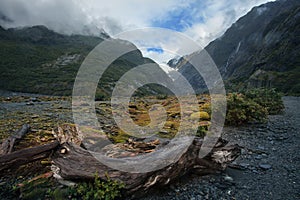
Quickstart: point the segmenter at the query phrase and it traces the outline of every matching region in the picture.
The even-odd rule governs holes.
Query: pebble
[[[224,177],[224,180],[230,182],[234,181],[233,180],[233,178],[227,175],[227,176]]]
[[[32,119],[37,118],[40,116],[38,115],[32,115],[31,117]]]
[[[32,97],[31,99],[30,97],[30,101],[34,102],[38,102],[39,101],[36,97]]]
[[[249,164],[247,163],[240,163],[240,165],[239,163],[240,167],[245,168],[249,167]]]
[[[264,170],[268,170],[271,169],[271,165],[267,164],[260,164],[259,167]]]
[[[160,131],[159,133],[167,135],[168,134],[170,133],[167,131],[162,131],[164,130]]]
[[[276,139],[280,141],[285,140],[289,138],[286,136],[281,136]]]
[[[259,150],[265,150],[265,147],[260,145],[256,148]]]

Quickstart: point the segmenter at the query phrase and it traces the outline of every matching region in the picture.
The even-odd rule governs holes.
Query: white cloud
[[[137,29],[123,32],[119,34],[115,35],[115,37],[131,41],[142,51],[144,56],[149,57],[160,63],[165,63],[172,58],[179,56],[183,56],[191,53],[202,48],[191,38],[186,35],[185,34],[168,29],[156,28],[143,28],[141,29]],[[151,47],[160,48],[164,50],[164,52],[160,53],[146,50]]]
[[[107,32],[112,35],[137,28],[150,27],[153,25],[153,21],[158,20],[163,21],[168,19],[181,10],[187,9],[190,15],[189,19],[180,19],[180,23],[187,28],[182,32],[197,42],[203,47],[212,40],[218,37],[234,22],[241,16],[245,14],[254,6],[270,1],[271,0],[212,0],[208,1],[202,0],[111,0],[102,0],[38,0],[0,0],[0,13],[13,20],[13,23],[3,23],[7,27],[21,26],[43,24],[56,31],[67,33],[85,33],[82,31],[88,27],[95,33],[103,28]],[[160,46],[178,54],[185,54],[190,53],[188,48],[179,41],[173,41],[169,38],[158,41],[159,35],[157,36],[147,36],[148,46]],[[156,53],[143,51],[144,54],[153,58],[159,61],[168,60],[172,54],[159,55]],[[141,48],[141,42],[136,44]],[[196,21],[201,18],[203,21]],[[154,43],[149,43],[150,40]]]
[[[230,0],[232,1],[224,0],[211,0],[206,4],[206,8],[203,12],[199,13],[204,17],[204,23],[196,23],[191,27],[183,32],[188,35],[198,42],[203,47],[207,45],[211,41],[216,38],[221,36],[231,25],[233,23],[248,12],[255,6],[265,3],[273,0]]]

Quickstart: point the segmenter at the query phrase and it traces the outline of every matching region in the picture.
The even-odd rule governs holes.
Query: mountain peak
[[[281,0],[279,1],[271,2],[255,7],[248,13],[235,22],[221,37],[211,42],[205,49],[210,55],[219,69],[223,78],[229,87],[236,83],[244,86],[251,85],[250,77],[258,70],[263,70],[272,77],[271,84],[267,84],[279,89],[284,92],[293,92],[293,85],[299,84],[300,77],[295,76],[291,74],[298,74],[300,64],[299,37],[300,15],[300,1],[292,0]],[[204,87],[204,83],[200,76],[195,76],[195,72],[189,63],[184,63],[178,62],[175,67],[189,80],[196,90],[200,91]],[[262,82],[254,85],[264,86]],[[286,75],[286,79],[281,77]]]

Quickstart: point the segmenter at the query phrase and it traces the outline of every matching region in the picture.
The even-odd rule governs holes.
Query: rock
[[[271,140],[272,142],[273,138],[268,136],[267,138],[270,142]]]
[[[29,99],[31,100],[29,101],[34,102],[38,102],[39,100],[35,97],[33,97]]]
[[[31,118],[34,119],[39,117],[39,115],[32,115]]]
[[[137,109],[137,106],[134,104],[129,104],[128,108],[129,107],[130,108]]]
[[[168,135],[170,133],[167,131],[162,130],[160,131],[159,132],[159,133],[164,135]]]
[[[249,167],[249,164],[247,163],[240,163],[239,165],[240,167],[245,169]]]
[[[224,177],[224,180],[229,182],[233,182],[233,178],[227,175]]]
[[[279,141],[280,141],[288,139],[288,136],[284,135],[282,135],[277,138],[275,139]]]
[[[227,192],[228,195],[231,195],[232,193],[231,189],[230,191],[229,189]]]
[[[258,155],[254,157],[256,160],[261,160],[262,158],[262,156],[260,155]]]
[[[271,169],[271,165],[267,164],[260,164],[259,167],[264,170],[268,170]]]
[[[58,179],[58,182],[63,185],[70,187],[72,187],[76,185],[76,183],[68,180]]]
[[[259,150],[265,150],[265,147],[260,145],[256,148]]]

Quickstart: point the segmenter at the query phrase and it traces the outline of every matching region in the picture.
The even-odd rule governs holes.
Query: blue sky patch
[[[192,3],[185,7],[179,8],[175,10],[169,11],[164,18],[156,19],[152,21],[152,26],[170,29],[181,32],[184,31],[196,23],[200,23],[205,22],[203,18],[200,14],[201,10],[205,9],[205,6],[198,1]]]
[[[158,47],[150,47],[152,48],[147,48],[147,51],[150,52],[154,52],[159,54],[163,54],[164,52],[164,50],[162,48]]]

